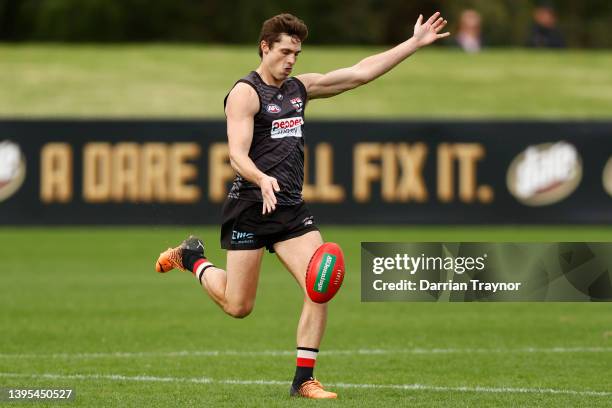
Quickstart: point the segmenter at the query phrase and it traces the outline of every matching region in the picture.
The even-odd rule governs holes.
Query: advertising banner
[[[304,196],[318,223],[355,224],[606,224],[612,223],[612,122],[434,121],[311,121],[305,120],[302,136],[306,139]],[[225,122],[188,120],[0,120],[0,224],[216,224],[220,222],[221,207],[235,174],[229,162]]]

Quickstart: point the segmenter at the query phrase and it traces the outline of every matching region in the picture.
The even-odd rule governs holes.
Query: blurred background
[[[245,0],[228,1],[214,0],[195,1],[91,0],[3,0],[0,7],[0,40],[14,42],[171,42],[253,44],[259,32],[261,21],[281,12],[289,11],[307,21],[310,31],[308,44],[361,44],[376,45],[397,43],[409,36],[413,17],[440,9],[450,22],[449,28],[457,33],[463,24],[471,24],[463,13],[467,10],[474,10],[482,20],[482,38],[488,46],[515,46],[534,45],[531,27],[535,19],[542,27],[558,30],[561,42],[548,45],[566,45],[573,48],[604,48],[612,46],[609,28],[612,18],[612,5],[606,0],[579,1],[575,0],[517,0],[513,1],[461,0],[416,1],[384,0],[328,1],[324,0],[300,1],[263,0],[256,3]]]
[[[362,58],[409,38],[419,12],[428,15],[439,9],[448,20],[452,37],[426,50],[376,82],[376,88],[368,86],[329,101],[320,101],[308,108],[310,118],[484,118],[607,118],[612,110],[612,77],[609,73],[611,37],[607,31],[612,21],[612,5],[604,0],[514,1],[407,1],[381,0],[359,1],[230,1],[4,0],[0,2],[0,89],[0,117],[52,116],[125,117],[172,117],[223,118],[222,100],[235,80],[257,66],[257,40],[262,21],[279,12],[292,12],[308,23],[309,35],[295,73],[324,72],[358,62]],[[359,103],[373,95],[368,104]]]

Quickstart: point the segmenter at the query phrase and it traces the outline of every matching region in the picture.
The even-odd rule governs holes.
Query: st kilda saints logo
[[[290,101],[292,105],[296,110],[298,113],[302,111],[303,107],[303,101],[298,97],[290,99]]]
[[[25,159],[19,147],[16,143],[6,140],[1,142],[0,143],[0,202],[6,200],[16,192],[21,186],[25,178],[26,168]]]

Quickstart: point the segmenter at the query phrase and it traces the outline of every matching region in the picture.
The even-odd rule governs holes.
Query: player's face
[[[282,34],[279,42],[272,43],[269,47],[266,43],[262,44],[263,58],[263,63],[275,79],[279,81],[283,81],[290,76],[298,56],[301,51],[301,42],[298,38],[290,36],[286,34]]]

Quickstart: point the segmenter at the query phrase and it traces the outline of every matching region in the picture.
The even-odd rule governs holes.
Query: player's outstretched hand
[[[446,25],[448,21],[440,16],[440,12],[436,12],[423,24],[423,14],[420,15],[415,25],[413,38],[415,39],[419,47],[424,47],[442,38],[448,37],[451,33],[447,32],[440,34],[440,32]]]
[[[260,187],[262,195],[263,201],[262,214],[266,214],[274,211],[276,206],[277,200],[274,193],[280,191],[280,188],[276,178],[270,176],[264,175],[260,180]]]

